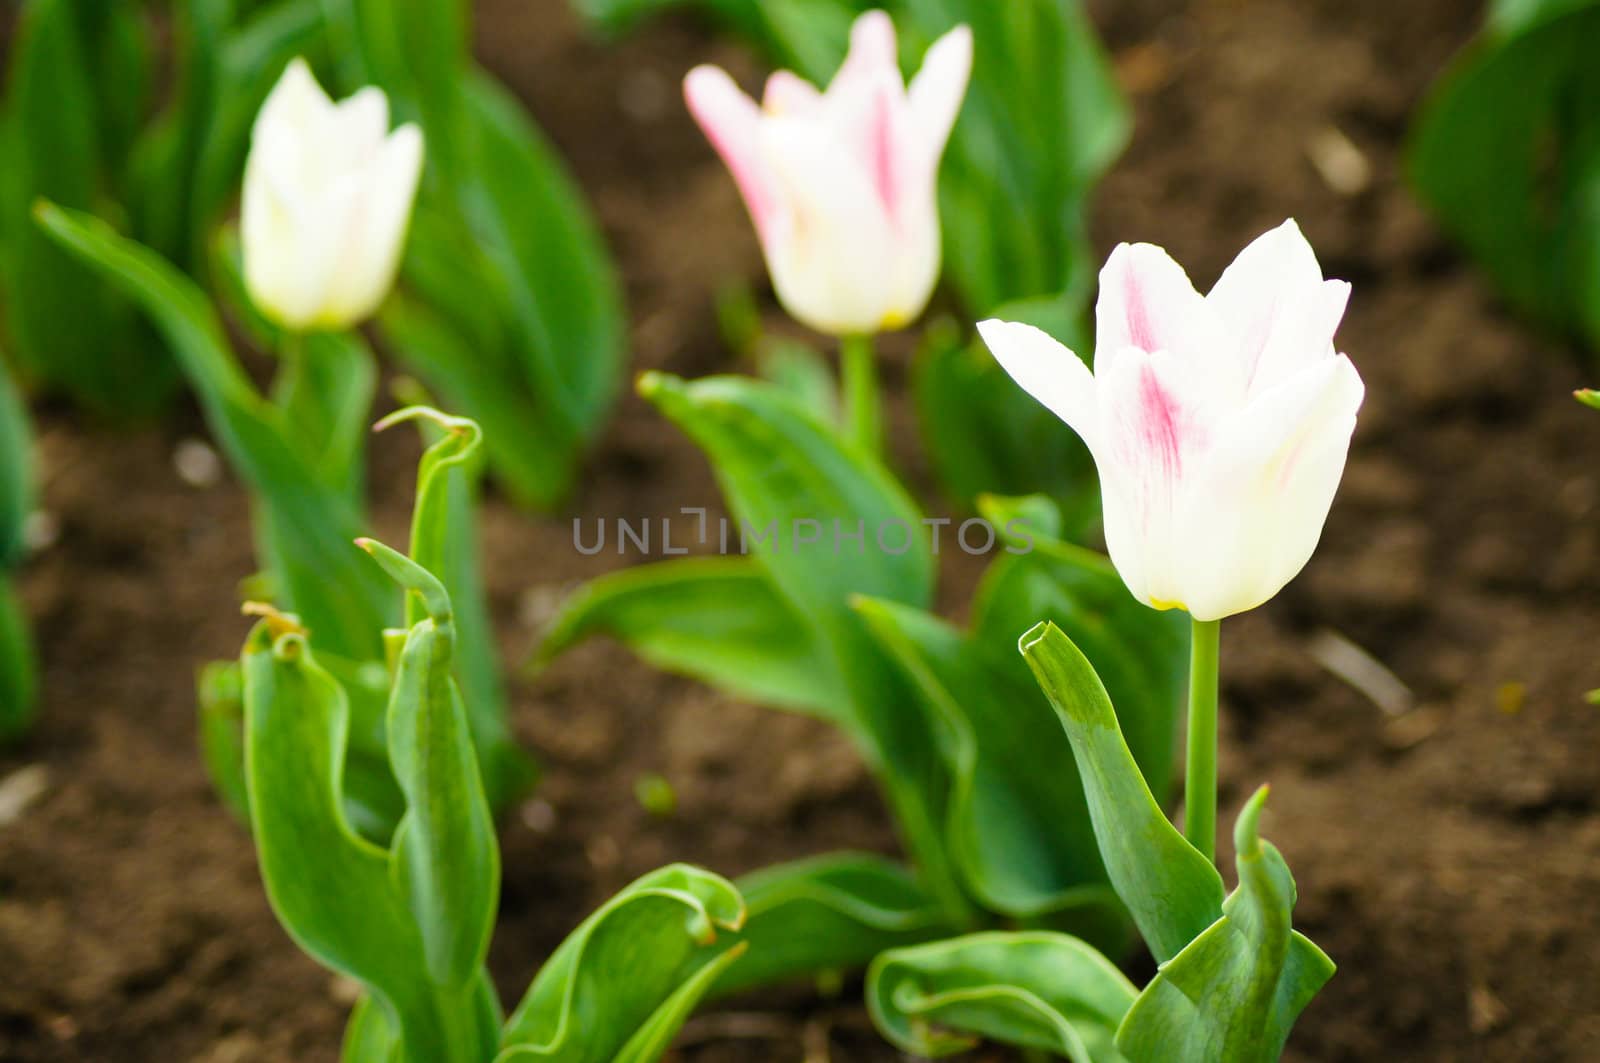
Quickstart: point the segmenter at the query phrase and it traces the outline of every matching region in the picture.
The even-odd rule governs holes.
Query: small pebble
[[[23,543],[28,552],[34,554],[44,551],[54,545],[60,539],[60,520],[54,513],[44,510],[35,510],[26,517],[23,527]]]
[[[547,834],[554,828],[557,818],[556,810],[549,802],[542,799],[536,799],[524,803],[520,810],[521,821],[528,829],[540,834]]]
[[[193,437],[180,440],[174,449],[172,460],[174,468],[181,480],[188,485],[197,488],[212,488],[221,481],[223,470],[222,462],[216,451],[205,441]]]
[[[17,821],[47,790],[49,785],[49,771],[45,764],[32,764],[19,769],[0,780],[0,826],[5,826]]]
[[[1356,196],[1368,188],[1372,180],[1372,166],[1366,155],[1340,130],[1332,126],[1326,126],[1311,136],[1306,145],[1306,152],[1312,164],[1329,188],[1337,194],[1348,197]]]
[[[608,836],[602,835],[593,839],[586,848],[586,854],[591,865],[598,871],[606,871],[615,867],[620,859],[620,850],[615,840]]]

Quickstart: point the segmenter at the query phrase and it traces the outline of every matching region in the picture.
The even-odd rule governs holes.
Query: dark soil
[[[1436,233],[1400,183],[1399,146],[1419,95],[1479,18],[1471,0],[1106,0],[1095,9],[1139,112],[1135,142],[1099,197],[1094,228],[1104,249],[1121,238],[1161,241],[1206,284],[1250,237],[1293,214],[1355,297],[1341,338],[1370,389],[1349,472],[1318,557],[1283,595],[1225,632],[1224,815],[1262,780],[1274,784],[1265,832],[1285,851],[1301,886],[1298,922],[1341,966],[1295,1031],[1292,1060],[1590,1060],[1600,1058],[1600,717],[1581,695],[1600,683],[1600,471],[1600,420],[1567,397],[1582,380],[1569,350],[1510,321],[1478,276]],[[0,1059],[16,1061],[333,1061],[350,993],[296,950],[267,911],[247,836],[214,799],[195,752],[193,673],[202,661],[234,654],[245,632],[234,585],[252,569],[245,496],[230,478],[209,489],[187,486],[174,469],[174,449],[204,432],[193,410],[131,435],[52,408],[39,411],[45,506],[60,534],[30,565],[23,586],[37,623],[47,695],[38,732],[0,759],[0,779],[41,766],[45,791],[0,831]],[[597,903],[636,874],[674,858],[730,873],[843,846],[894,850],[874,786],[845,742],[823,725],[742,705],[594,643],[516,687],[516,729],[549,768],[537,797],[506,820],[504,905],[492,964],[512,1000],[545,955]],[[710,297],[729,278],[759,278],[759,257],[731,184],[681,109],[675,82],[691,64],[710,58],[754,75],[752,62],[687,22],[658,25],[614,49],[583,38],[561,0],[486,0],[478,5],[481,55],[525,97],[593,195],[628,279],[638,366],[695,375],[732,367],[716,337]],[[575,553],[568,517],[658,517],[718,499],[699,453],[637,399],[628,399],[563,519],[534,520],[492,500],[486,516],[489,578],[507,662],[524,659],[542,620],[568,589],[619,562]],[[894,1060],[848,994],[829,1004],[792,991],[741,1002],[691,1023],[682,1056],[697,1061]],[[1330,630],[1368,649],[1410,687],[1415,706],[1393,716],[1322,667],[1316,648]],[[377,442],[377,532],[400,539],[410,498],[410,443]],[[632,797],[635,778],[653,771],[671,780],[680,805],[670,819],[651,818]],[[1366,160],[1329,182],[1316,162],[1340,135]],[[901,464],[917,468],[909,414],[895,410]],[[946,602],[957,609],[973,573],[948,578]]]

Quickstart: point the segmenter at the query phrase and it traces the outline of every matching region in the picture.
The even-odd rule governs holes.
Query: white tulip
[[[1332,345],[1349,296],[1349,284],[1324,279],[1316,256],[1292,220],[1252,242],[1203,298],[1164,249],[1150,245],[1120,245],[1102,270],[1093,372],[1072,352],[1036,328],[992,320],[978,326],[989,347],[1016,382],[1074,428],[1091,450],[1101,477],[1106,541],[1112,560],[1134,597],[1158,609],[1181,608],[1205,622],[1255,608],[1276,594],[1310,560],[1344,470],[1364,386],[1353,364]]]
[[[388,100],[381,90],[369,87],[336,104],[325,93],[302,58],[290,64],[256,118],[244,181],[241,228],[246,285],[258,308],[278,324],[293,331],[340,330],[359,324],[376,311],[395,282],[423,163],[423,135],[412,123],[390,132]]]
[[[908,89],[899,67],[894,25],[883,11],[869,11],[853,24],[849,54],[826,92],[784,70],[771,76],[759,107],[719,68],[702,65],[685,78],[685,95],[691,111],[735,177],[757,230],[777,295],[789,313],[804,324],[833,336],[868,335],[909,324],[924,310],[938,278],[941,254],[936,189],[938,167],[966,92],[973,58],[972,35],[965,25],[951,30],[932,46]]]

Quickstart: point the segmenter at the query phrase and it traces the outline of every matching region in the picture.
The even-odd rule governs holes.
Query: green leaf
[[[1223,881],[1214,866],[1173,827],[1154,798],[1124,740],[1115,711],[1095,671],[1078,647],[1057,627],[1046,620],[1022,636],[1019,647],[1067,732],[1084,786],[1098,844],[1112,883],[1159,963],[1173,958],[1218,918],[1223,898]]]
[[[362,544],[386,572],[424,606],[427,615],[413,620],[400,655],[387,714],[388,749],[394,773],[406,798],[407,810],[397,829],[393,846],[396,871],[422,937],[429,975],[436,985],[465,987],[484,964],[498,902],[499,856],[491,814],[481,781],[466,713],[453,677],[456,630],[450,598],[443,584],[422,566],[380,543],[365,539]]]
[[[358,333],[318,333],[307,337],[285,336],[283,365],[274,383],[273,403],[281,410],[285,429],[314,464],[321,481],[360,510],[364,493],[366,444],[378,375],[376,360]]]
[[[148,413],[166,400],[175,382],[171,364],[139,320],[128,300],[30,224],[29,214],[36,198],[46,197],[82,210],[108,210],[115,146],[106,144],[102,122],[112,121],[102,109],[98,87],[106,73],[96,65],[99,42],[85,36],[96,21],[83,18],[93,5],[71,0],[30,0],[22,14],[12,52],[7,107],[10,119],[7,186],[14,197],[4,206],[10,237],[6,306],[18,363],[26,373],[108,414],[125,417]],[[138,86],[120,86],[136,97]]]
[[[737,881],[748,906],[749,917],[739,939],[751,947],[748,957],[718,982],[716,992],[721,995],[825,972],[860,968],[884,949],[926,941],[952,931],[943,911],[903,866],[871,854],[837,853],[764,868]]]
[[[665,1054],[691,1014],[721,976],[744,956],[746,949],[742,943],[724,950],[693,973],[655,1010],[623,1048],[613,1058],[612,1063],[653,1063]]]
[[[1184,690],[1186,629],[1133,600],[1105,558],[1050,537],[1060,518],[1046,499],[984,500],[985,515],[993,527],[1013,533],[985,576],[973,606],[974,630],[965,634],[926,612],[879,601],[857,601],[874,637],[905,671],[938,732],[951,781],[946,841],[967,890],[990,911],[1070,931],[1113,953],[1126,940],[1126,916],[1109,884],[1068,738],[1015,648],[1018,633],[1045,616],[1081,639],[1107,678],[1144,777],[1157,792],[1165,793],[1171,779],[1175,730]]]
[[[0,570],[0,742],[26,732],[32,724],[36,711],[37,680],[32,640],[25,615],[9,574]]]
[[[1049,494],[1063,510],[1068,538],[1080,539],[1099,521],[1099,491],[1093,459],[1079,437],[1064,422],[1020,388],[1002,369],[979,337],[965,337],[947,322],[938,322],[928,330],[913,365],[912,386],[925,447],[943,488],[960,504],[970,509],[980,494]],[[1081,307],[1069,306],[1064,298],[1009,304],[995,311],[995,317],[1035,324],[1082,351]]]
[[[548,142],[506,89],[482,72],[469,73],[464,89],[467,115],[479,144],[473,172],[482,185],[463,190],[475,239],[489,242],[492,260],[501,269],[515,299],[516,320],[521,331],[519,357],[530,391],[538,396],[546,386],[558,385],[581,438],[592,438],[620,388],[625,356],[625,323],[620,282],[597,225],[578,187]]]
[[[620,285],[593,220],[555,154],[506,91],[486,75],[473,70],[464,76],[462,120],[476,149],[471,167],[446,174],[446,185],[422,198],[400,290],[380,318],[389,345],[438,393],[486,428],[493,468],[521,503],[549,508],[569,491],[579,450],[596,434],[621,381],[625,340]]]
[[[609,901],[571,934],[542,969],[506,1026],[497,1063],[541,1060],[556,1063],[610,1063],[619,1057],[646,1063],[664,1049],[666,1036],[688,1011],[694,993],[704,991],[713,975],[700,975],[706,965],[727,962],[726,953],[740,947],[732,937],[719,936],[719,930],[737,930],[744,920],[744,906],[737,890],[724,879],[694,868],[676,864],[644,876]]]
[[[769,338],[761,342],[757,356],[759,375],[785,392],[825,423],[838,424],[840,415],[840,401],[834,371],[827,360],[809,346],[796,342]]]
[[[1015,0],[1001,5],[983,0],[902,0],[890,9],[908,33],[907,46],[920,53],[937,35],[962,22],[972,27],[975,47],[973,76],[963,112],[953,131],[940,180],[941,219],[944,223],[946,273],[972,314],[983,315],[1009,301],[1064,292],[1083,293],[1092,285],[1092,263],[1083,214],[1088,192],[1125,145],[1131,124],[1108,59],[1079,0]]]
[[[244,701],[243,678],[237,661],[210,662],[202,668],[197,679],[198,721],[202,756],[213,785],[227,807],[245,823],[250,821],[248,790],[244,769]]]
[[[659,668],[698,679],[751,701],[835,719],[848,712],[848,694],[815,640],[814,632],[797,616],[756,561],[745,557],[696,558],[640,566],[603,576],[587,584],[565,602],[540,643],[540,664],[595,635],[613,637]]]
[[[245,645],[242,662],[245,679],[245,773],[250,789],[251,824],[268,900],[291,938],[318,962],[362,983],[397,1029],[406,1051],[406,1063],[476,1063],[490,1054],[494,1033],[473,1003],[482,992],[483,974],[464,989],[429,984],[426,949],[396,873],[394,855],[360,837],[344,815],[344,765],[350,712],[344,688],[316,664],[303,631],[279,615],[257,625]]]
[[[1125,1057],[1114,1044],[1117,1028],[1136,996],[1136,989],[1109,960],[1086,944],[1068,935],[1040,932],[977,934],[885,953],[874,962],[868,976],[867,1002],[878,1030],[902,1050],[925,1058],[937,1058],[970,1049],[983,1039],[1050,1052],[1078,1063],[1126,1063],[1130,1059],[1174,1059],[1170,1049],[1150,1055]]]
[[[1487,22],[1488,31],[1503,36],[1508,36],[1534,28],[1543,22],[1584,8],[1596,6],[1597,0],[1491,0]]]
[[[786,598],[807,614],[844,619],[854,629],[848,603],[850,595],[865,594],[922,606],[930,603],[935,565],[916,505],[882,465],[845,449],[822,422],[772,386],[736,377],[712,377],[692,382],[654,372],[642,376],[639,389],[707,452],[731,510],[750,548]],[[862,539],[843,539],[845,532],[854,535],[858,521],[866,529]],[[890,525],[896,534],[880,542],[878,532]],[[770,528],[772,539],[757,539]]]
[[[1177,733],[1187,697],[1189,626],[1182,613],[1153,611],[1132,597],[1106,556],[1061,541],[1049,529],[1060,520],[1041,510],[1046,500],[1003,500],[990,497],[979,500],[984,515],[998,530],[1027,528],[987,570],[973,603],[974,631],[992,650],[1014,661],[1017,636],[1044,618],[1050,620],[1079,647],[1092,664],[1115,708],[1119,727],[1152,794],[1164,804],[1173,790]]]
[[[707,452],[735,523],[735,533],[794,613],[810,624],[825,655],[827,682],[837,675],[849,694],[849,715],[839,717],[879,776],[920,873],[954,917],[966,910],[939,833],[948,782],[932,730],[897,668],[873,644],[849,603],[859,594],[926,608],[932,596],[935,558],[919,512],[903,488],[879,462],[841,443],[833,429],[772,385],[736,377],[713,377],[689,383],[664,374],[650,373],[641,378],[639,389]]]
[[[32,443],[27,411],[12,381],[7,367],[0,362],[0,570],[16,564],[22,555],[24,524],[33,504]]]
[[[348,1020],[339,1063],[394,1063],[401,1049],[393,1028],[380,1006],[369,996],[363,995],[357,1002]]]
[[[1019,918],[1065,917],[1080,934],[1104,927],[1106,935],[1095,934],[1108,948],[1120,943],[1121,907],[1109,885],[1076,772],[1071,770],[1072,747],[1014,651],[1005,657],[926,612],[884,602],[862,599],[857,605],[880,644],[906,669],[931,717],[940,727],[952,785],[946,824],[946,843],[969,893],[988,910]]]
[[[1582,389],[1575,392],[1575,397],[1583,404],[1596,409],[1600,409],[1600,392],[1592,389]]]
[[[476,423],[423,407],[410,407],[389,416],[378,427],[384,428],[406,420],[419,422],[429,446],[420,463],[411,534],[410,557],[428,571],[438,573],[454,606],[458,637],[456,672],[491,807],[501,807],[530,790],[539,774],[531,761],[517,746],[509,733],[507,699],[483,580],[477,516],[478,485],[481,472],[482,433]],[[418,598],[409,599],[408,623],[416,624],[424,616]]]
[[[1512,304],[1527,315],[1600,344],[1600,197],[1594,193],[1600,169],[1600,69],[1593,61],[1593,42],[1600,39],[1600,4],[1501,4],[1494,27],[1462,54],[1432,92],[1415,125],[1407,162],[1409,178],[1445,229],[1484,266]]]
[[[1262,787],[1240,813],[1235,830],[1239,885],[1223,906],[1223,916],[1163,967],[1129,1011],[1117,1035],[1117,1046],[1132,1059],[1178,1058],[1195,1063],[1271,1063],[1279,1058],[1296,1017],[1334,973],[1334,963],[1312,943],[1290,927],[1296,893],[1293,879],[1279,851],[1258,837],[1258,822],[1268,791]]]
[[[13,586],[10,569],[20,561],[24,548],[23,535],[25,522],[32,505],[32,447],[25,408],[10,379],[8,367],[0,363],[0,741],[26,732],[35,715],[37,678],[33,646],[23,606]]]

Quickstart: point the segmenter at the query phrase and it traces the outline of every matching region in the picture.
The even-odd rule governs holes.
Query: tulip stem
[[[1215,860],[1216,836],[1218,728],[1218,684],[1221,620],[1207,621],[1194,620],[1192,625],[1191,658],[1185,787],[1185,838],[1210,860]]]
[[[882,424],[881,397],[876,356],[872,336],[856,335],[841,338],[841,367],[845,430],[847,437],[865,453],[874,457],[882,456]]]

